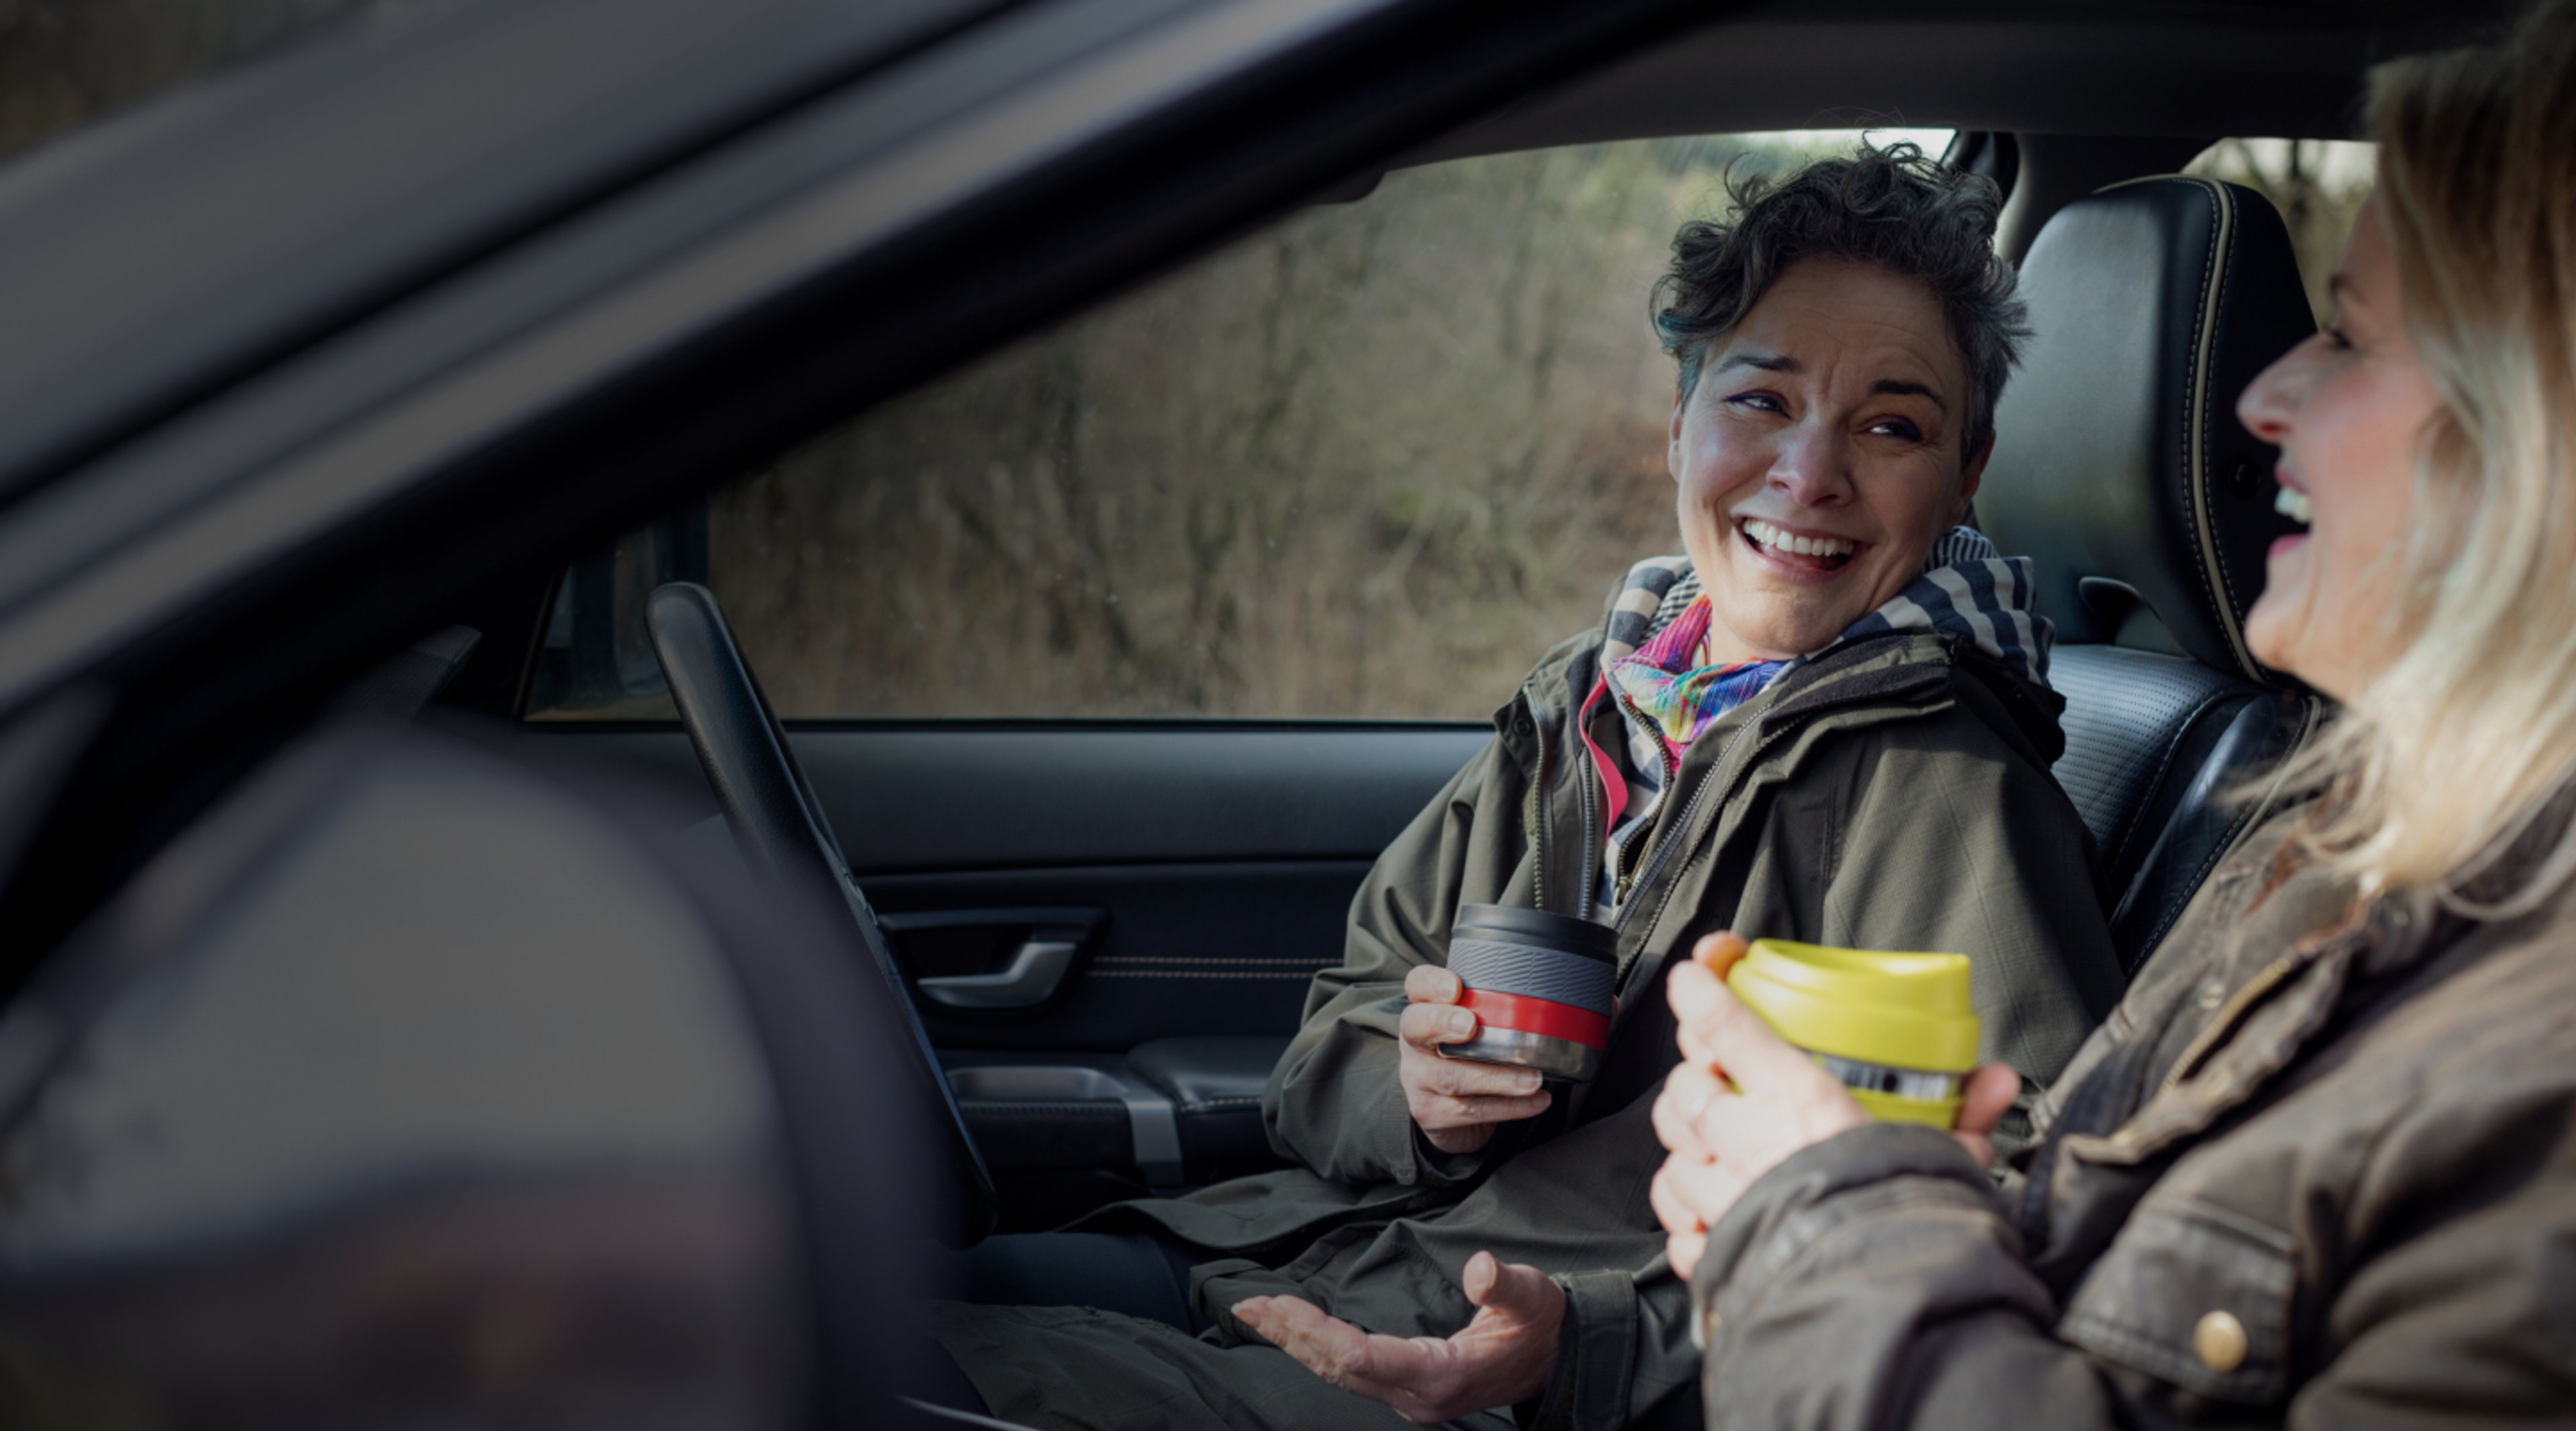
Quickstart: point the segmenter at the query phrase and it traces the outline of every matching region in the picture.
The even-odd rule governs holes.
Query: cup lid
[[[1728,986],[1790,1042],[1808,1051],[1899,1068],[1943,1072],[1966,1072],[1976,1066],[1981,1027],[1970,996],[1970,960],[1963,954],[1856,950],[1768,939],[1756,941],[1728,975]]]

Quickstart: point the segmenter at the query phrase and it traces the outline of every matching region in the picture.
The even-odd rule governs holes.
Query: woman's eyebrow
[[[1930,387],[1920,383],[1891,379],[1880,379],[1872,385],[1870,390],[1873,395],[1920,396],[1930,401],[1946,415],[1947,409],[1946,403],[1939,393]]]
[[[1777,373],[1796,374],[1803,372],[1803,366],[1796,358],[1785,355],[1750,352],[1730,355],[1719,364],[1715,371],[1721,373],[1738,368],[1749,367]]]

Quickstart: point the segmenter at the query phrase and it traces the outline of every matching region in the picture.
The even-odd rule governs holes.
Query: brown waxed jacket
[[[1964,642],[1920,630],[1857,640],[1792,672],[1695,739],[1662,807],[1620,928],[1620,1006],[1604,1075],[1469,1158],[1437,1155],[1414,1129],[1396,1074],[1401,983],[1412,966],[1440,962],[1460,903],[1574,905],[1599,857],[1598,798],[1574,718],[1598,674],[1599,631],[1558,646],[1496,715],[1496,736],[1385,852],[1353,903],[1345,964],[1317,977],[1303,1026],[1263,1100],[1274,1143],[1304,1166],[1165,1201],[1123,1204],[1076,1225],[1088,1231],[1164,1230],[1205,1251],[1192,1291],[1217,1325],[1203,1341],[1135,1320],[1057,1309],[945,1307],[934,1326],[997,1414],[1034,1425],[1211,1426],[1398,1425],[1391,1412],[1332,1388],[1246,1335],[1224,1310],[1251,1294],[1294,1293],[1376,1332],[1449,1335],[1471,1318],[1457,1279],[1475,1250],[1542,1267],[1569,1291],[1570,1318],[1544,1403],[1519,1408],[1521,1423],[1611,1429],[1658,1410],[1692,1419],[1689,1290],[1670,1274],[1645,1189],[1662,1156],[1647,1113],[1677,1048],[1660,982],[1668,959],[1714,929],[1864,947],[1968,951],[1988,1052],[2044,1079],[2062,1065],[2118,995],[2119,977],[2094,884],[2088,834],[2047,769],[2061,748],[2053,693],[2015,679]],[[1478,1426],[1512,1424],[1499,1412],[1468,1419]]]
[[[2301,814],[2270,820],[2210,880],[2113,1014],[2039,1106],[2041,1135],[1998,1191],[1944,1135],[1885,1126],[1862,1128],[1801,1152],[1757,1182],[1717,1226],[1695,1282],[1709,1348],[1703,1380],[1709,1424],[1733,1427],[2409,1426],[2576,1422],[2576,894],[2513,921],[2474,925],[2417,896],[2358,903],[2349,888],[2279,855]]]

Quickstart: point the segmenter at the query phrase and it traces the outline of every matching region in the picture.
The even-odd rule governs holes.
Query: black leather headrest
[[[2247,433],[2233,411],[2242,389],[2265,366],[2316,331],[2287,231],[2270,203],[2251,189],[2174,175],[2116,184],[2064,208],[2039,233],[2019,270],[2035,333],[1998,409],[1996,446],[1975,503],[1979,523],[2006,553],[2036,559],[2039,604],[2065,642],[2108,642],[2141,599],[2188,654],[2228,674],[2274,682],[2245,648],[2242,615],[2262,589],[2267,546],[2296,525],[2274,511],[2276,450]]]

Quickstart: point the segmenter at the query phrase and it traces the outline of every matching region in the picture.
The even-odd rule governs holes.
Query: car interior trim
[[[804,0],[755,0],[713,9],[684,0],[561,0],[541,6],[487,1],[388,10],[14,159],[0,177],[0,301],[18,341],[0,353],[0,488],[15,495],[296,349],[448,276],[590,201],[991,15],[997,0],[893,0],[859,7]],[[473,74],[470,102],[447,76]],[[290,205],[298,222],[281,229],[272,216]],[[441,189],[441,203],[416,202],[424,185]]]
[[[1174,1186],[1185,1180],[1183,1150],[1173,1101],[1164,1091],[1136,1076],[1124,1060],[1113,1056],[1071,1058],[1055,1053],[1029,1062],[990,1054],[957,1055],[945,1061],[949,1083],[970,1121],[993,1105],[1037,1103],[1115,1103],[1124,1110],[1132,1162],[1150,1186]]]

